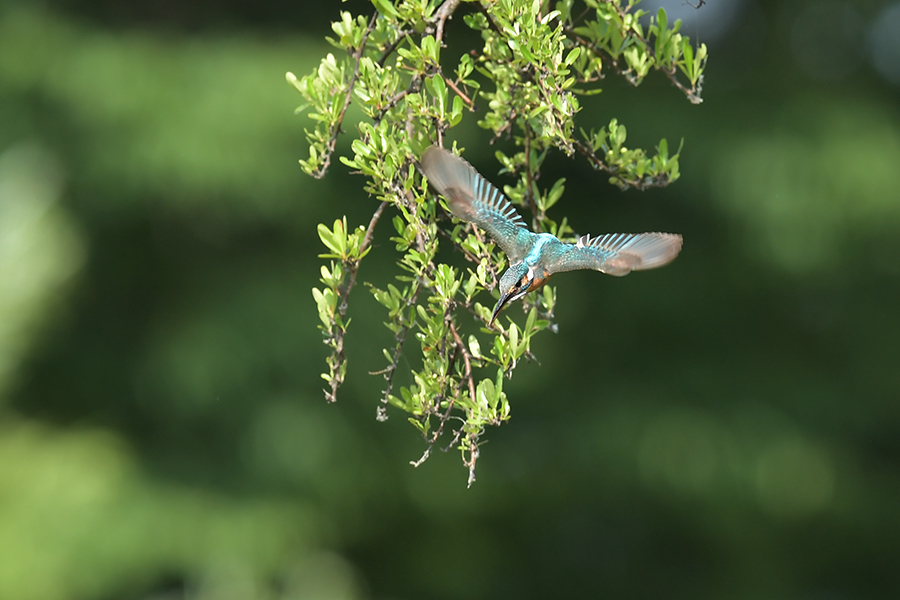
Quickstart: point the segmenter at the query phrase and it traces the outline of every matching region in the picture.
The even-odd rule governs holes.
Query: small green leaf
[[[468,342],[469,350],[473,358],[480,358],[482,357],[480,344],[478,340],[474,335],[470,335]]]
[[[390,0],[371,0],[376,9],[383,15],[396,18],[400,16],[393,4]]]
[[[545,211],[557,203],[564,193],[566,178],[561,178],[554,183],[549,192],[545,204]]]
[[[666,162],[668,159],[668,149],[667,140],[664,138],[662,138],[659,143],[657,147],[657,152],[659,157],[661,161]]]
[[[330,328],[333,322],[334,312],[336,301],[336,297],[331,289],[326,289],[320,290],[317,288],[312,288],[312,293],[317,306],[319,316],[326,328]]]
[[[453,100],[451,112],[450,117],[450,123],[451,127],[455,126],[462,120],[463,114],[463,101],[459,96],[455,96]]]

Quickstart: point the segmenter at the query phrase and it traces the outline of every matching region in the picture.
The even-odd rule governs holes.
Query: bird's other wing
[[[587,235],[580,238],[576,244],[566,244],[559,250],[546,257],[546,266],[550,272],[590,269],[597,270],[610,275],[623,276],[635,270],[644,270],[663,266],[675,259],[682,247],[682,235],[667,233],[642,233],[638,234],[607,234],[594,238]]]
[[[433,145],[426,149],[420,160],[421,167],[430,184],[446,198],[450,211],[459,218],[473,223],[485,231],[507,255],[511,264],[522,260],[533,243],[534,234],[528,230],[525,222],[502,193],[484,178],[465,160],[438,146]]]

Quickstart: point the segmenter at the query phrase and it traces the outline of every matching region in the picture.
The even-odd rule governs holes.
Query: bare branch
[[[469,473],[467,483],[467,488],[470,488],[475,481],[475,472],[476,462],[479,456],[479,452],[477,444],[472,440],[468,450],[470,459],[464,462],[469,469]]]
[[[442,42],[445,24],[457,7],[460,1],[461,0],[446,0],[436,12],[434,17],[437,21],[435,38],[438,43]]]
[[[453,81],[449,79],[445,79],[446,84],[469,106],[471,111],[475,111],[476,109],[474,102],[465,94],[461,91]]]

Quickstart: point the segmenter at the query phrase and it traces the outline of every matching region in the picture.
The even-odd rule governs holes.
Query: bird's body
[[[448,200],[448,207],[453,214],[482,228],[507,255],[510,266],[500,279],[500,298],[493,312],[491,324],[505,305],[542,286],[554,273],[582,269],[591,269],[622,277],[634,270],[650,269],[670,263],[679,253],[682,243],[681,235],[664,233],[608,234],[593,238],[584,235],[574,244],[567,243],[548,233],[534,233],[528,230],[524,221],[501,192],[486,180],[465,160],[437,146],[431,146],[423,153],[420,163],[427,180]]]

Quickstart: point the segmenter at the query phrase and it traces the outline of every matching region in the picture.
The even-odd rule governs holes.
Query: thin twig
[[[410,461],[410,464],[415,467],[421,466],[430,455],[437,441],[443,433],[444,426],[451,417],[450,414],[455,404],[456,396],[451,398],[445,411],[440,417],[439,425],[428,441],[428,445],[420,458],[415,461]],[[430,414],[437,414],[437,411],[431,410]],[[438,406],[443,397],[438,400]],[[457,390],[457,397],[459,392]]]
[[[383,67],[387,59],[396,49],[403,40],[413,33],[413,30],[405,30],[400,32],[400,34],[397,39],[392,42],[385,48],[381,57],[375,62],[379,67]]]
[[[399,362],[403,347],[411,326],[415,321],[414,317],[418,294],[421,288],[418,284],[418,280],[415,280],[413,289],[411,294],[406,301],[406,309],[413,308],[411,315],[407,318],[403,318],[403,311],[398,312],[398,316],[400,321],[400,328],[395,335],[395,345],[393,354],[391,358],[391,362],[385,369],[371,373],[372,375],[383,374],[387,383],[382,398],[382,405],[378,410],[377,416],[379,421],[387,421],[387,415],[384,409],[393,390],[393,380],[399,365]]]
[[[350,263],[350,276],[346,285],[342,290],[342,302],[339,311],[341,318],[345,316],[347,308],[348,297],[351,290],[355,285],[359,264],[359,260],[355,260]],[[360,255],[368,248],[371,243],[375,227],[382,214],[384,209],[389,202],[383,201],[378,207],[370,220],[360,247]]]
[[[342,299],[338,311],[340,325],[335,333],[332,357],[334,358],[333,364],[340,365],[344,362],[343,340],[345,329],[345,318],[348,306],[348,298],[351,290],[355,286],[360,260],[354,259],[345,263],[349,273],[349,277],[338,292]],[[360,255],[366,250],[371,243],[375,226],[388,202],[384,201],[378,207],[370,220],[360,247]],[[329,403],[337,402],[336,392],[343,381],[339,367],[332,373],[330,393],[326,389],[326,398]]]
[[[578,140],[574,140],[573,145],[576,150],[588,159],[589,162],[596,168],[606,172],[632,187],[639,190],[643,190],[654,187],[664,187],[670,183],[668,175],[663,175],[656,177],[647,177],[641,178],[627,177],[621,170],[610,165],[603,161],[589,146]]]
[[[469,469],[469,473],[467,483],[467,488],[470,488],[472,484],[476,481],[475,474],[475,470],[476,462],[479,456],[478,446],[475,441],[471,441],[469,448],[469,452],[470,460],[464,462]]]
[[[352,92],[360,73],[360,62],[366,46],[369,36],[374,29],[378,14],[376,11],[370,20],[368,26],[361,39],[359,47],[354,54],[355,64],[353,73],[344,92],[344,99],[342,108],[335,122],[331,124],[329,133],[330,137],[325,147],[325,151],[323,155],[323,161],[319,169],[311,175],[318,179],[323,177],[330,165],[330,161],[333,154],[338,136],[341,130],[342,122],[352,99]]]
[[[591,43],[577,34],[572,28],[564,28],[567,35],[598,57],[611,59],[610,63],[618,74],[625,78],[631,85],[638,86],[639,80],[631,75],[631,69],[623,69],[619,64],[619,59]],[[700,97],[699,89],[689,88],[678,80],[678,70],[673,66],[660,66],[656,69],[662,72],[677,89],[682,92],[691,104],[700,104],[704,99]],[[642,35],[633,34],[635,38],[644,45],[655,63],[656,57],[653,48]]]
[[[612,58],[611,63],[618,74],[625,77],[633,86],[638,84],[638,80],[630,75],[631,69],[622,69],[617,58],[597,47],[580,36],[570,27],[565,27],[563,32],[594,54],[603,58]],[[687,87],[677,79],[677,69],[673,66],[661,66],[657,69],[664,73],[671,83],[683,93],[692,104],[698,104],[702,102],[699,92],[699,86]],[[641,33],[635,31],[630,34],[646,48],[655,63],[656,57],[653,47]],[[623,9],[617,2],[609,2],[624,20],[627,14],[627,9]]]
[[[445,81],[450,88],[469,106],[471,111],[475,111],[476,109],[473,101],[465,94],[461,91],[453,81],[449,79],[445,79]]]
[[[498,25],[497,25],[492,16],[482,2],[478,2],[477,5],[478,10],[484,15],[487,20],[490,27],[495,33],[502,36],[503,33]]]
[[[453,353],[452,358],[446,357],[447,347],[442,345],[441,351],[450,365],[461,356],[463,361],[464,377],[460,383],[461,387],[464,381],[472,400],[476,399],[476,394],[472,372],[472,362],[468,349],[463,342],[453,321],[452,313],[448,308],[444,316],[448,330],[453,338]],[[460,392],[458,388],[456,394],[448,400],[448,404],[440,418],[438,427],[428,440],[428,445],[420,458],[415,461],[410,461],[411,465],[418,467],[430,456],[437,441],[441,436],[448,421],[452,418],[451,415]],[[458,441],[461,430],[455,434],[452,444]],[[474,481],[474,474],[470,469],[469,485]],[[474,461],[470,460],[467,464],[474,469]],[[419,241],[424,244],[424,239]]]
[[[586,16],[591,11],[590,7],[588,7],[583,10],[581,14],[573,20],[571,21],[572,25],[576,24]]]
[[[468,350],[461,339],[456,329],[451,316],[449,319],[449,329],[456,345],[463,359],[465,380],[467,379],[470,396],[474,403],[476,400],[476,394],[472,376],[470,356]]]
[[[408,87],[394,95],[385,106],[381,108],[373,120],[376,126],[380,123],[389,110],[393,108],[404,98],[411,93],[417,93],[421,88],[422,78],[417,75],[412,78]]]

